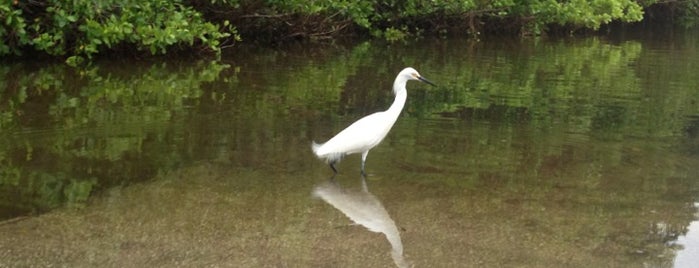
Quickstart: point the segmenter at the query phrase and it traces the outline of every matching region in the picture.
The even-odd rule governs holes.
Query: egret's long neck
[[[401,112],[403,108],[406,101],[407,96],[407,92],[405,88],[406,81],[399,82],[401,81],[395,81],[394,86],[395,100],[386,112],[394,117],[392,118],[397,118]]]

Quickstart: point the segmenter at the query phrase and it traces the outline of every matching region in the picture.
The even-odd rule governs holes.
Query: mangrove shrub
[[[217,52],[226,44],[243,39],[265,43],[301,39],[324,39],[351,35],[396,40],[423,34],[477,35],[483,32],[528,35],[537,35],[551,32],[572,33],[581,29],[595,30],[614,21],[628,23],[643,20],[645,14],[687,26],[696,25],[699,17],[699,0],[677,1],[642,0],[537,0],[529,1],[507,0],[355,0],[144,0],[58,0],[36,1],[4,0],[0,4],[0,56],[29,54],[35,52],[46,55],[67,58],[72,63],[105,51],[126,51],[130,53],[163,54],[175,50],[201,50]]]
[[[105,0],[97,1],[87,0],[65,1],[59,0],[37,1],[16,1],[4,1],[0,6],[0,40],[0,56],[9,54],[20,55],[36,51],[54,56],[74,56],[68,60],[75,61],[83,57],[90,57],[104,50],[127,50],[146,51],[152,54],[164,54],[168,50],[183,47],[200,47],[213,51],[219,51],[222,40],[231,34],[221,28],[228,24],[219,25],[206,21],[199,12],[177,0],[151,0],[147,1],[127,0]]]

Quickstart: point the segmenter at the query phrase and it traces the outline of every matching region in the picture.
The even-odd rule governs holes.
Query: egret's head
[[[399,75],[399,76],[403,76],[408,80],[415,80],[419,81],[424,82],[433,86],[437,86],[435,84],[421,76],[414,68],[408,67],[404,69],[403,69]]]

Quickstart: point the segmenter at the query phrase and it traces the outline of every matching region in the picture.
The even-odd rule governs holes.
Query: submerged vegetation
[[[155,0],[144,1],[88,0],[64,1],[60,0],[32,1],[9,0],[0,3],[0,56],[41,55],[63,58],[74,64],[104,52],[125,52],[137,54],[162,54],[183,50],[194,50],[218,53],[221,48],[239,41],[267,43],[301,39],[325,39],[343,36],[362,36],[395,40],[426,34],[441,35],[467,35],[476,36],[482,33],[501,33],[525,35],[538,35],[555,32],[570,33],[585,29],[595,30],[614,21],[630,23],[643,20],[645,11],[651,13],[654,19],[671,21],[685,26],[692,26],[698,23],[699,0],[679,1],[635,0],[562,1],[552,0],[523,1],[501,0],[484,1],[466,0],[351,1],[343,0],[292,1],[262,0]]]

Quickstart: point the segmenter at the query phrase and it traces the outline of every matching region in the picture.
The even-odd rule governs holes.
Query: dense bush
[[[538,34],[546,30],[547,25],[555,24],[574,28],[588,28],[595,29],[614,20],[629,22],[640,21],[643,17],[643,5],[633,0],[562,1],[552,0],[518,1],[514,0],[494,0],[490,1],[470,0],[392,0],[380,1],[368,0],[348,1],[344,0],[290,1],[270,0],[266,1],[244,1],[235,5],[242,5],[243,14],[238,14],[235,22],[247,36],[259,30],[261,25],[273,25],[277,22],[290,30],[280,31],[294,37],[302,34],[308,36],[321,36],[325,34],[335,33],[349,25],[377,37],[393,38],[426,31],[445,34],[451,30],[463,28],[472,34],[478,33],[483,27],[500,28],[507,27],[514,28],[516,32]],[[483,25],[485,20],[498,21],[497,25]]]
[[[435,34],[465,34],[476,35],[482,32],[491,32],[526,35],[537,35],[559,30],[568,33],[581,29],[595,30],[613,21],[626,23],[644,20],[644,13],[648,8],[667,7],[670,11],[660,15],[676,23],[688,26],[696,25],[699,17],[699,0],[677,1],[642,0],[574,0],[570,1],[556,0],[535,0],[531,1],[511,0],[391,0],[378,1],[372,0],[317,0],[313,1],[299,0],[211,0],[189,0],[193,5],[212,21],[230,20],[238,29],[243,39],[282,42],[288,39],[320,39],[346,35],[364,35],[388,39],[400,39],[424,33]],[[217,3],[213,9],[211,3]]]
[[[637,0],[535,0],[531,1],[513,0],[355,0],[151,0],[147,1],[127,0],[59,0],[33,1],[7,0],[0,3],[0,56],[28,54],[35,51],[50,55],[68,58],[71,62],[90,57],[103,51],[141,51],[152,54],[163,54],[172,50],[198,48],[218,52],[223,43],[238,41],[241,35],[244,39],[265,42],[283,42],[289,39],[321,39],[347,35],[363,35],[393,40],[403,39],[411,35],[429,34],[479,34],[483,31],[525,35],[536,35],[546,33],[555,28],[573,32],[578,29],[596,29],[613,21],[634,22],[644,19],[644,9],[669,11],[656,12],[676,23],[689,26],[697,24],[699,0],[677,1]]]
[[[12,54],[17,55],[33,51],[38,51],[55,56],[72,56],[69,61],[75,61],[83,57],[89,57],[103,50],[112,50],[123,48],[147,51],[153,54],[164,53],[168,50],[182,46],[187,47],[200,46],[213,51],[218,51],[222,40],[231,34],[222,30],[220,26],[206,21],[198,11],[186,6],[181,1],[159,0],[144,1],[132,0],[72,1],[50,0],[45,2],[33,1],[4,1],[0,6],[0,19],[1,17],[0,37],[3,41],[0,45],[0,55]]]

